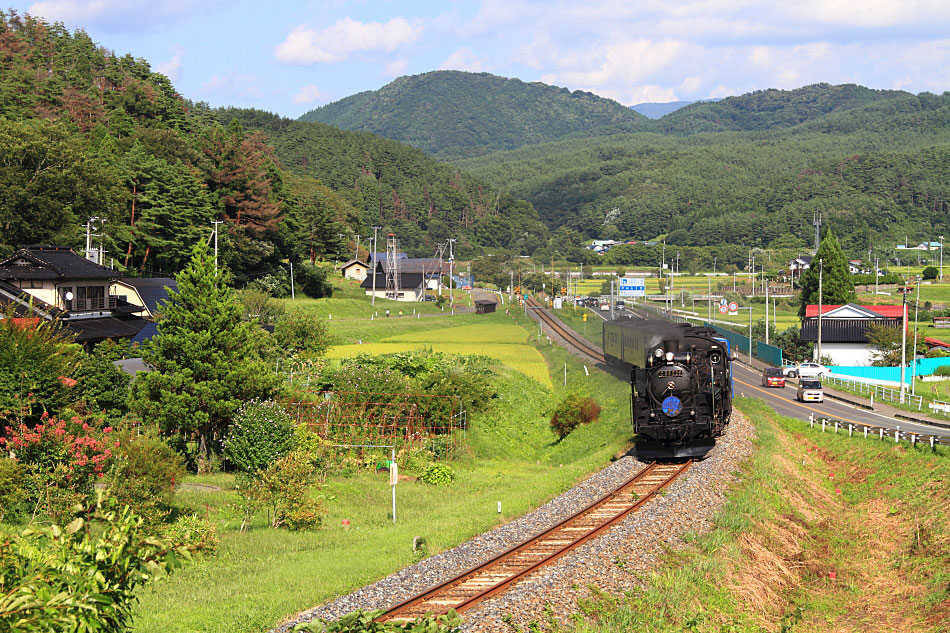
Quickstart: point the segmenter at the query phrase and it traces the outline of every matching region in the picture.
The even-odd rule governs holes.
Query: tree
[[[937,278],[939,274],[938,268],[931,266],[925,267],[922,273],[923,279],[928,280],[933,280]]]
[[[801,277],[801,303],[798,316],[804,317],[807,305],[819,303],[819,272],[822,271],[822,303],[827,304],[844,304],[854,301],[856,297],[847,259],[832,231],[828,229],[808,270]]]
[[[218,449],[235,413],[243,402],[255,398],[267,399],[274,391],[280,379],[263,361],[261,354],[266,335],[256,320],[242,321],[243,310],[237,295],[228,285],[230,274],[223,268],[216,275],[213,257],[202,240],[194,249],[191,261],[176,277],[179,292],[172,292],[162,308],[158,321],[158,333],[143,349],[143,360],[153,371],[138,376],[133,389],[133,406],[143,418],[156,420],[165,435],[196,436],[199,442],[199,458],[205,457],[209,448]]]
[[[901,364],[902,360],[901,348],[902,344],[902,336],[900,328],[874,324],[869,327],[867,335],[873,358],[872,365],[877,366],[896,366]]]

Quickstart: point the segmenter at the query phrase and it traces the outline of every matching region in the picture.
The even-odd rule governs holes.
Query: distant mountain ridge
[[[551,141],[573,135],[584,135],[604,126],[618,126],[627,131],[645,130],[650,126],[647,118],[617,102],[582,91],[572,91],[536,82],[529,83],[484,73],[453,71],[435,71],[419,75],[400,77],[376,91],[362,92],[313,110],[301,116],[299,120],[325,123],[347,130],[368,131],[413,145],[433,154],[451,157],[464,157]]]
[[[643,102],[629,107],[650,119],[658,119],[664,116],[689,105],[700,102],[716,102],[721,101],[721,97],[712,99],[700,100],[692,100],[665,102]]]

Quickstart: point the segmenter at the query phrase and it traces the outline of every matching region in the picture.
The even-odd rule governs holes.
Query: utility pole
[[[915,306],[915,325],[914,340],[912,357],[913,367],[912,365],[911,390],[912,395],[916,395],[915,391],[916,375],[916,368],[917,358],[916,360],[917,348],[918,320],[919,303],[920,281],[920,276],[917,276],[916,282],[917,284]]]
[[[901,359],[901,375],[900,398],[901,403],[905,402],[906,382],[905,376],[906,364],[906,340],[907,318],[908,314],[906,300],[906,287],[902,289],[902,336]]]
[[[813,223],[815,227],[815,248],[816,254],[820,244],[820,238],[821,216],[821,212],[814,212]]]
[[[376,276],[377,262],[376,260],[378,251],[377,234],[381,226],[375,225],[373,227],[374,232],[373,241],[373,251],[371,255],[372,293],[371,302],[371,306],[375,306],[376,290]],[[440,276],[441,274],[441,258],[440,260]]]
[[[355,255],[354,259],[359,260],[358,255],[359,243],[361,236],[358,234],[356,234],[356,242]]]
[[[450,298],[450,309],[453,304],[453,290],[454,282],[453,278],[454,262],[454,252],[453,247],[456,240],[455,238],[448,238],[449,246],[450,254],[449,252],[450,278],[449,282]]]
[[[879,296],[879,258],[875,258],[875,296]]]
[[[943,271],[942,273],[943,265],[943,246],[944,236],[940,235],[940,279],[941,283],[943,280]]]
[[[216,277],[218,273],[218,225],[219,225],[225,222],[221,221],[212,221],[214,233],[214,250],[215,272]]]
[[[295,300],[294,276],[293,269],[293,263],[291,259],[290,264],[291,289],[292,299],[293,300]]]
[[[818,316],[817,339],[817,355],[816,362],[821,363],[821,345],[822,323],[822,317],[823,299],[822,295],[823,289],[823,260],[819,258],[819,305]]]
[[[766,280],[765,291],[765,342],[768,346],[769,342],[769,288]]]

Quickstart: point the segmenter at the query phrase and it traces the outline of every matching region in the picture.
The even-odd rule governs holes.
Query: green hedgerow
[[[224,442],[224,454],[241,470],[247,473],[255,473],[263,470],[280,458],[289,454],[294,447],[295,429],[292,419],[277,402],[253,400],[243,406],[239,411]]]

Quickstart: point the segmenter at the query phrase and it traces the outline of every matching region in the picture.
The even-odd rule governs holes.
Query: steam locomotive
[[[636,438],[636,450],[640,457],[661,458],[702,457],[714,446],[716,437],[722,434],[730,419],[732,408],[732,375],[730,342],[711,328],[656,320],[627,319],[616,321],[605,321],[603,327],[603,348],[608,364],[631,371],[632,405],[632,420]]]

